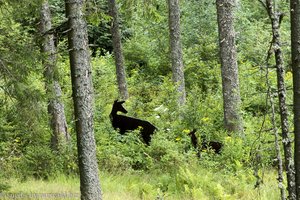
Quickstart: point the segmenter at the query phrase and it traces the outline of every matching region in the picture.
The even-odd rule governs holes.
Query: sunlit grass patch
[[[202,168],[199,166],[198,168],[190,167],[181,168],[176,172],[172,173],[156,172],[149,172],[125,171],[121,174],[116,174],[104,172],[100,172],[100,178],[104,200],[151,200],[160,198],[166,200],[208,200],[219,199],[230,200],[241,199],[250,200],[257,199],[266,200],[279,198],[279,191],[277,187],[276,176],[276,172],[271,170],[265,172],[263,182],[258,189],[254,189],[255,179],[250,171],[240,171],[235,174],[225,173],[221,170],[217,171]],[[79,199],[79,178],[75,177],[69,177],[61,175],[46,181],[42,180],[29,179],[24,182],[17,179],[10,179],[8,182],[11,188],[5,194],[62,194],[60,198],[57,196],[52,198],[47,196],[47,199]],[[64,194],[72,194],[78,196],[67,196],[63,197]],[[10,199],[1,197],[0,199]]]
[[[58,199],[62,200],[66,199],[70,200],[71,199],[79,199],[80,192],[79,189],[79,179],[72,177],[68,177],[64,175],[61,175],[46,181],[46,180],[27,179],[26,181],[22,181],[18,179],[14,178],[9,180],[8,182],[10,189],[4,192],[0,199],[23,199],[21,200],[30,199],[47,199],[51,200]]]

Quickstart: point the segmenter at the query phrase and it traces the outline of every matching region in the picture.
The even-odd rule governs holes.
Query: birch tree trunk
[[[272,127],[274,135],[275,146],[276,154],[276,159],[278,163],[278,167],[277,171],[278,179],[277,177],[278,182],[278,186],[280,190],[281,196],[281,200],[286,200],[285,189],[283,182],[284,183],[283,167],[283,163],[281,157],[281,152],[279,140],[279,136],[277,128],[276,129],[275,109],[273,96],[274,95],[270,94],[270,87],[269,89],[268,96],[269,96],[271,107],[272,114],[271,118],[272,124],[273,127]]]
[[[81,200],[101,200],[102,196],[98,174],[98,166],[96,156],[96,146],[94,137],[93,116],[93,91],[92,78],[88,45],[87,25],[84,19],[83,12],[83,8],[84,0],[65,0],[66,14],[68,21],[68,35],[69,51],[71,70],[72,86],[75,114],[77,138],[77,144],[79,165],[80,177],[80,182]]]
[[[292,141],[289,132],[288,116],[288,112],[286,104],[286,90],[284,80],[284,76],[285,72],[284,67],[283,57],[281,49],[281,43],[279,27],[280,27],[279,21],[280,17],[280,13],[276,11],[273,4],[273,0],[266,0],[266,6],[270,20],[271,20],[273,37],[273,44],[272,44],[275,55],[275,59],[277,72],[277,83],[279,103],[281,122],[282,137],[283,149],[284,147],[285,166],[287,177],[287,181],[288,187],[287,187],[289,195],[288,199],[294,200],[296,199],[295,182],[294,168],[294,164],[292,150]]]
[[[296,191],[297,199],[300,199],[300,0],[290,0],[290,9],[291,31],[291,53],[293,76],[293,102],[294,106],[293,110],[294,114],[294,155],[295,169]]]
[[[170,42],[170,46],[172,67],[173,81],[175,83],[179,95],[178,104],[181,105],[185,104],[186,100],[185,82],[184,75],[184,71],[183,60],[181,43],[180,22],[180,13],[179,0],[168,0],[169,16],[169,22]]]
[[[276,159],[278,163],[278,167],[277,172],[278,176],[277,181],[278,179],[278,186],[280,190],[281,196],[281,200],[286,200],[285,190],[284,183],[284,177],[283,172],[284,174],[283,167],[283,162],[281,156],[281,146],[279,141],[279,137],[278,130],[276,124],[276,114],[274,102],[274,98],[271,89],[271,85],[269,77],[269,69],[271,68],[269,63],[270,59],[273,54],[273,44],[271,44],[268,53],[266,61],[267,66],[266,67],[266,83],[268,87],[267,94],[267,98],[268,98],[270,102],[271,112],[271,118],[272,126],[275,142],[275,148],[277,157]],[[268,12],[268,9],[265,4],[261,1],[266,8]]]
[[[241,102],[240,95],[239,83],[238,74],[237,55],[235,42],[234,19],[234,14],[235,0],[216,0],[219,40],[220,53],[221,67],[222,85],[223,95],[224,117],[224,123],[225,129],[231,132],[243,132],[242,119],[240,113],[240,106]]]
[[[52,130],[51,141],[51,145],[54,150],[59,150],[60,147],[66,144],[70,140],[70,136],[67,130],[67,124],[64,110],[64,106],[60,98],[62,94],[60,86],[58,80],[58,70],[56,64],[56,47],[55,49],[53,34],[44,34],[52,28],[51,21],[51,15],[48,1],[44,0],[41,8],[40,31],[42,38],[41,51],[44,55],[43,61],[44,69],[44,74],[46,91],[48,99],[48,112],[50,119],[50,125]]]
[[[109,10],[110,16],[112,17],[111,34],[112,34],[113,50],[115,59],[118,88],[120,97],[124,100],[128,99],[129,96],[127,88],[126,78],[126,74],[124,64],[124,59],[122,50],[121,35],[119,27],[119,19],[117,6],[115,0],[108,0]]]

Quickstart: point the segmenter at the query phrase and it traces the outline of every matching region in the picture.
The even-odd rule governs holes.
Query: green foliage
[[[4,183],[0,183],[0,191],[1,193],[9,189],[10,187],[10,186]]]
[[[150,29],[145,34],[139,33],[134,34],[124,45],[124,53],[126,64],[129,74],[136,72],[144,74],[145,78],[150,79],[153,77],[159,78],[159,75],[166,75],[170,70],[169,66],[168,57],[168,41],[166,36],[167,34],[166,32],[162,32],[160,36],[156,36],[154,41],[150,38],[155,37],[152,35],[156,33]],[[159,27],[164,30],[167,27]],[[159,28],[158,26],[154,28]]]
[[[23,177],[32,176],[39,179],[46,179],[53,174],[50,173],[54,171],[53,169],[54,165],[55,167],[54,156],[49,148],[45,148],[44,146],[37,146],[33,147],[27,148],[26,154],[24,157],[25,161],[21,163],[21,167],[24,171],[22,172],[26,172],[28,173],[23,175],[25,176]]]
[[[109,22],[110,18],[106,15],[106,1],[96,0],[85,5],[91,44],[102,44],[94,50],[92,61],[94,92],[94,122],[98,161],[100,170],[108,174],[102,186],[114,188],[120,182],[120,191],[132,191],[137,199],[157,198],[182,199],[252,199],[257,199],[256,191],[252,190],[255,180],[251,169],[258,167],[272,169],[275,154],[272,135],[269,131],[271,127],[270,107],[266,100],[265,60],[271,38],[269,21],[265,12],[260,3],[247,0],[238,2],[236,16],[236,26],[238,50],[238,58],[244,135],[230,135],[223,129],[223,115],[221,77],[221,72],[218,54],[218,41],[215,5],[211,0],[197,1],[181,1],[181,23],[187,97],[187,104],[179,109],[177,105],[176,89],[173,84],[169,58],[169,47],[167,13],[167,6],[165,1],[122,1],[119,8],[122,20],[123,42],[128,86],[130,98],[124,104],[130,116],[148,120],[159,129],[153,136],[151,146],[144,146],[138,130],[122,135],[112,128],[109,118],[112,104],[118,97],[114,59],[108,50],[110,46]],[[65,37],[60,40],[58,55],[59,80],[62,86],[62,96],[68,123],[68,129],[72,136],[72,143],[58,152],[53,152],[49,147],[51,132],[48,125],[47,102],[43,80],[43,70],[34,33],[39,1],[29,3],[25,1],[15,7],[16,1],[0,3],[0,78],[0,179],[4,180],[12,175],[28,180],[32,177],[40,179],[50,179],[58,174],[78,175],[74,117],[67,43]],[[197,157],[188,134],[194,127],[199,140],[203,135],[209,140],[222,142],[224,146],[219,156],[208,150],[201,151],[201,158]],[[62,1],[52,0],[53,24],[58,25],[65,20]],[[289,35],[288,19],[281,23],[283,44],[287,43]],[[276,92],[276,73],[271,69],[269,75],[272,92]],[[288,88],[292,86],[292,74],[287,66],[286,80]],[[285,58],[289,58],[289,45],[284,45]],[[288,90],[287,99],[289,105],[292,101],[292,93]],[[0,185],[0,190],[8,190],[9,183]],[[281,1],[279,7],[286,11],[288,7]],[[275,187],[269,190],[273,193]]]
[[[27,147],[22,159],[17,160],[14,164],[19,168],[18,170],[21,174],[18,175],[23,179],[26,179],[30,177],[33,177],[37,179],[47,179],[61,173],[68,175],[78,173],[77,158],[75,149],[70,146],[60,149],[60,152],[55,152],[48,147],[44,145],[36,145],[34,146],[29,146]]]
[[[276,173],[272,171],[265,174],[265,182],[259,190],[253,189],[253,178],[248,171],[232,176],[228,176],[220,171],[213,171],[206,169],[201,169],[191,166],[187,169],[182,168],[173,174],[165,173],[155,173],[127,172],[120,174],[114,174],[102,171],[100,175],[102,190],[105,195],[105,198],[118,200],[127,199],[135,200],[142,199],[190,200],[193,199],[215,199],[215,198],[232,200],[237,199],[260,199],[265,200],[277,198],[279,194],[275,179]],[[72,176],[66,176],[61,174],[51,178],[47,181],[30,179],[24,182],[13,178],[8,179],[7,184],[15,186],[10,188],[7,192],[12,193],[31,194],[43,192],[49,194],[55,194],[59,193],[66,194],[78,194],[80,183],[79,179]]]

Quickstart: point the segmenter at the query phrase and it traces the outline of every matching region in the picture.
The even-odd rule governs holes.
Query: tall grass
[[[223,200],[234,200],[238,199],[253,200],[259,200],[279,199],[279,192],[277,188],[276,177],[276,173],[271,170],[266,172],[264,176],[264,182],[258,189],[254,189],[255,180],[251,173],[247,171],[240,171],[235,174],[225,174],[222,170],[213,172],[209,170],[201,168],[181,168],[173,174],[160,172],[151,173],[131,171],[120,174],[113,174],[105,172],[100,174],[100,178],[101,182],[104,200],[153,200],[157,199],[172,200]],[[31,179],[24,182],[14,179],[10,179],[7,183],[12,187],[5,193],[24,194],[34,194],[38,193],[57,194],[74,194],[78,196],[69,197],[49,197],[46,199],[79,199],[79,179],[74,177],[69,177],[61,175],[45,181]],[[5,199],[2,195],[0,199]]]

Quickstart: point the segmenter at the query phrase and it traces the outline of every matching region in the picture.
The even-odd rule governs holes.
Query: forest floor
[[[185,169],[175,174],[156,174],[141,172],[125,172],[112,174],[107,172],[100,174],[101,183],[104,200],[171,200],[213,200],[218,199],[233,200],[237,199],[254,200],[271,200],[280,199],[280,196],[276,180],[276,172],[271,170],[264,172],[263,181],[258,188],[254,188],[256,180],[253,176],[248,173],[240,173],[234,176],[230,175],[221,175],[216,172],[209,172],[204,170],[200,170],[195,173]],[[6,191],[0,194],[0,199],[20,199],[24,200],[28,199],[45,199],[49,200],[60,199],[58,200],[67,199],[80,199],[79,194],[80,190],[78,177],[69,177],[61,175],[46,181],[44,180],[29,179],[25,181],[21,181],[18,179],[10,178],[6,183],[11,187]]]

